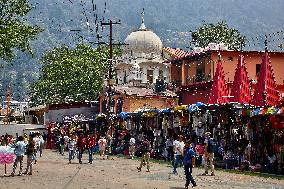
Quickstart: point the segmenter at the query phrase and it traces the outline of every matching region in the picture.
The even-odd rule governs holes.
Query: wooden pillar
[[[99,102],[100,100],[100,113],[102,113],[103,100],[103,96],[101,94],[100,98]]]
[[[186,85],[186,69],[184,61],[182,61],[181,70],[181,81],[182,83],[180,84],[185,85]]]

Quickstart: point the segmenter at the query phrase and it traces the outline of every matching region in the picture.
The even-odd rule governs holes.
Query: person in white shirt
[[[35,148],[34,159],[35,157],[34,161],[35,159],[34,164],[38,163],[37,162],[37,152],[39,151],[40,145],[40,139],[38,135],[39,135],[39,133],[35,133],[37,134],[33,137],[33,139],[35,143]]]
[[[185,144],[184,145],[183,139],[183,135],[182,137],[180,134],[178,142],[176,139],[173,144],[174,150],[174,154],[173,169],[173,173],[176,174],[177,174],[177,170],[176,170],[179,164],[182,165],[183,157],[182,159],[183,155],[183,152]]]
[[[69,164],[71,164],[71,160],[74,159],[74,154],[76,147],[76,140],[74,136],[72,136],[69,140],[68,144],[66,145],[68,145],[69,157]]]
[[[42,135],[39,135],[39,144],[38,142],[39,147],[40,157],[42,156],[42,152],[44,147],[44,142],[45,142]]]
[[[135,152],[135,141],[136,143],[135,138],[131,137],[129,143],[129,154],[132,160],[134,158]]]

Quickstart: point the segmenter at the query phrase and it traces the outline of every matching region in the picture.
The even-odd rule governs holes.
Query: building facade
[[[212,82],[216,69],[218,60],[221,58],[225,77],[229,89],[228,93],[231,94],[232,85],[234,80],[235,70],[238,63],[238,59],[240,55],[240,51],[231,51],[214,44],[210,44],[212,45],[205,49],[198,49],[192,52],[186,52],[179,49],[164,48],[165,52],[170,55],[170,60],[171,64],[170,69],[171,81],[179,88],[180,104],[192,104],[199,101],[204,103],[208,102],[210,91],[212,86]],[[257,80],[257,79],[264,52],[252,51],[244,51],[243,53],[246,64],[248,75],[251,82],[252,90]],[[283,67],[284,59],[284,52],[269,52],[269,55],[275,78],[278,89],[282,98],[284,97],[284,71]]]
[[[140,27],[136,30],[130,33],[126,38],[124,42],[126,44],[123,50],[122,56],[120,57],[115,66],[116,74],[116,83],[111,88],[111,93],[107,87],[100,97],[100,112],[103,113],[107,112],[109,107],[110,113],[115,114],[122,112],[134,112],[140,109],[161,109],[173,107],[176,103],[176,94],[166,89],[166,85],[171,81],[169,77],[170,73],[169,63],[165,61],[162,50],[163,46],[161,39],[150,29],[146,28],[144,20],[144,13],[142,13],[142,22]],[[157,91],[160,87],[162,90]],[[107,97],[111,94],[111,98]],[[111,102],[107,101],[111,100]]]

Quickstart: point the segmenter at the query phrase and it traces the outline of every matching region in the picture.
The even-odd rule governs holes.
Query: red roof
[[[190,55],[191,55],[191,53],[178,48],[174,48],[166,47],[162,49],[167,52],[169,54],[175,58],[173,59],[181,59]]]
[[[216,71],[214,76],[213,81],[212,88],[209,96],[209,100],[208,103],[211,104],[220,104],[228,102],[228,88],[227,83],[226,83],[223,69],[222,62],[221,60],[218,60]]]
[[[270,59],[270,58],[267,51],[265,53],[262,60],[260,71],[258,77],[256,86],[252,103],[253,104],[257,106],[272,106],[279,105],[280,101],[280,97],[279,92],[277,89],[277,87]]]
[[[234,78],[233,86],[231,92],[231,96],[230,101],[233,102],[237,102],[247,104],[249,104],[251,100],[251,98],[250,83],[246,66],[245,65],[244,55],[242,53],[239,57],[237,66]]]

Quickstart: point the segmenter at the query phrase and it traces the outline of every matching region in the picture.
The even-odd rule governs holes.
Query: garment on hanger
[[[163,119],[162,124],[162,128],[166,130],[168,127],[168,122],[166,118],[166,116],[164,116]]]
[[[204,129],[201,125],[201,127],[196,127],[195,131],[197,136],[200,137],[204,136]]]
[[[176,116],[173,121],[173,127],[176,128],[180,126],[180,120],[179,116]]]

